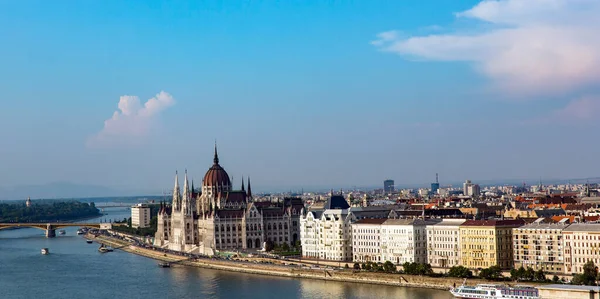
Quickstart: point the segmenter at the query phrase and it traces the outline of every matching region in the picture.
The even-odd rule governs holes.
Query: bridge
[[[56,236],[56,229],[67,227],[83,227],[103,229],[111,229],[112,225],[111,223],[62,223],[56,222],[58,223],[0,223],[0,230],[8,228],[19,227],[23,227],[35,228],[45,230],[45,234],[47,238],[52,238]]]

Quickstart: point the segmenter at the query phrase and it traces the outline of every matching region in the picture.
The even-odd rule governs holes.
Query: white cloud
[[[451,34],[435,34],[402,38],[395,31],[380,33],[372,44],[385,51],[422,59],[444,61],[462,61],[474,63],[475,68],[493,80],[502,91],[520,94],[547,94],[555,92],[571,92],[600,82],[600,16],[600,0],[490,0],[481,2],[469,10],[455,14],[457,18],[475,20],[477,30],[458,30]]]
[[[104,122],[104,126],[102,130],[88,139],[87,144],[88,147],[105,147],[136,144],[142,141],[151,131],[157,115],[162,111],[175,104],[174,98],[166,92],[162,91],[154,97],[150,99],[142,106],[140,100],[137,96],[131,96],[127,95],[121,96],[118,105],[118,110],[113,113],[112,117]]]

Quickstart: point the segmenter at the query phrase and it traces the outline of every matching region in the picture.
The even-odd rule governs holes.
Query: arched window
[[[238,231],[242,232],[240,231],[242,231],[242,227],[241,224],[238,224]],[[240,242],[241,244],[241,241]]]
[[[283,224],[279,223],[279,230],[282,230],[282,225]]]
[[[284,227],[287,231],[288,227],[288,224],[286,223],[288,222],[284,223]]]
[[[221,232],[224,232],[225,230],[225,228],[223,224],[221,224]]]

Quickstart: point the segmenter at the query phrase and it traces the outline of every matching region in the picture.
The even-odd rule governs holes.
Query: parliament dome
[[[231,186],[231,182],[229,176],[225,170],[219,165],[219,160],[216,145],[215,146],[215,150],[213,164],[209,169],[205,175],[203,181],[203,186],[209,187],[214,186]]]

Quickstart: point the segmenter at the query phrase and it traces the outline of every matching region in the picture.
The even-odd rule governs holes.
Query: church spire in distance
[[[250,181],[250,177],[248,177],[248,191],[247,193],[249,198],[252,198],[252,194]]]
[[[241,188],[242,189],[240,190],[245,191],[244,180],[242,175]]]

